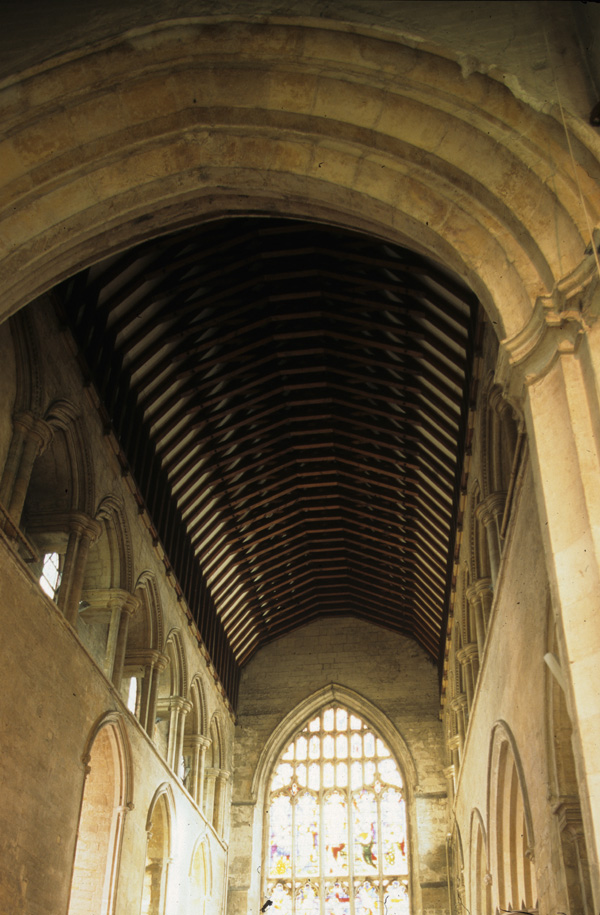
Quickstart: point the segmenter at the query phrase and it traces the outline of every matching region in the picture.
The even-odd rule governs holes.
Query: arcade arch
[[[165,23],[60,57],[22,76],[21,104],[15,104],[15,84],[9,80],[0,88],[0,102],[8,134],[1,154],[6,165],[0,239],[6,252],[0,263],[5,314],[11,313],[60,280],[101,257],[169,229],[232,212],[288,213],[361,229],[434,255],[461,275],[477,294],[505,342],[503,383],[523,407],[528,433],[535,444],[534,465],[541,513],[549,519],[545,532],[549,571],[563,616],[573,702],[580,724],[577,744],[595,771],[579,772],[584,812],[600,833],[597,769],[600,713],[588,710],[586,682],[595,663],[584,620],[599,608],[598,542],[592,514],[598,495],[594,442],[600,413],[595,396],[597,344],[593,338],[595,262],[585,251],[600,212],[597,137],[581,124],[568,143],[556,109],[542,115],[491,78],[475,73],[465,77],[455,61],[395,39],[308,23],[235,23],[217,35],[206,23]],[[584,552],[589,565],[575,588],[565,571]],[[207,87],[198,100],[196,86]]]

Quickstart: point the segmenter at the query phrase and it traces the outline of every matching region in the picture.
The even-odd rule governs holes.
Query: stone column
[[[52,428],[43,419],[34,417],[30,412],[24,412],[15,417],[13,437],[0,488],[2,500],[15,525],[19,526],[33,467],[36,459],[48,445],[52,438]]]
[[[190,702],[181,696],[173,696],[168,699],[169,705],[169,729],[167,759],[167,763],[174,772],[177,774],[183,741],[183,730],[185,722],[185,717],[192,706]]]
[[[485,528],[490,560],[492,587],[496,584],[500,563],[502,550],[501,533],[503,513],[506,500],[506,493],[492,493],[478,505],[475,513],[477,518],[481,521]]]
[[[448,797],[451,808],[454,804],[455,790],[455,783],[456,773],[454,764],[452,764],[446,768],[442,771],[448,783]]]
[[[87,559],[90,545],[100,536],[101,526],[98,522],[81,512],[73,512],[66,516],[57,517],[56,522],[57,529],[62,529],[66,526],[69,531],[69,536],[63,571],[56,601],[69,623],[76,628]]]
[[[177,775],[180,761],[183,754],[183,746],[185,727],[185,722],[187,715],[192,708],[192,704],[189,700],[179,697],[179,708],[178,731],[176,739],[176,743],[173,764],[173,770]]]
[[[167,656],[161,654],[153,665],[150,692],[149,691],[148,709],[146,723],[146,730],[151,739],[154,739],[154,732],[156,720],[159,678],[160,673],[164,670],[170,661]]]
[[[205,768],[206,752],[211,743],[210,738],[198,735],[196,738],[197,744],[196,749],[197,753],[196,758],[197,762],[196,777],[194,784],[195,788],[194,798],[201,811],[203,807],[204,790]]]
[[[168,662],[168,658],[155,649],[139,649],[126,651],[124,669],[143,669],[144,673],[141,684],[139,712],[139,722],[151,737],[153,728],[148,725],[150,721],[154,722],[156,715],[156,690],[158,683],[158,676],[161,670],[164,670]],[[153,710],[151,718],[151,706]]]
[[[111,673],[107,674],[112,680],[116,689],[120,691],[126,652],[128,631],[130,618],[135,613],[139,606],[139,601],[133,595],[126,592],[119,592],[125,600],[114,598],[115,606],[111,607],[111,630],[113,617],[118,623],[116,637],[114,645],[113,661]]]
[[[455,780],[460,770],[461,756],[461,750],[460,735],[456,733],[447,743],[452,759],[452,767]]]
[[[472,583],[467,590],[466,595],[474,614],[477,643],[480,659],[483,655],[493,596],[491,579],[485,578]]]
[[[574,748],[583,819],[592,848],[600,848],[600,705],[596,687],[600,665],[600,462],[598,439],[600,427],[600,322],[600,287],[594,257],[586,257],[573,273],[559,281],[551,296],[537,300],[529,322],[518,335],[504,342],[496,376],[505,386],[505,394],[524,416],[528,438],[545,555],[558,634],[567,658],[568,699],[574,711]],[[595,910],[600,907],[600,867],[596,856],[592,874]]]
[[[473,696],[475,693],[480,668],[479,661],[479,652],[477,643],[473,642],[465,646],[464,650],[473,685]]]
[[[466,695],[467,711],[470,712],[473,703],[474,687],[471,668],[469,663],[467,653],[463,647],[456,652],[456,657],[461,665],[463,681],[465,687]]]
[[[205,788],[204,811],[205,817],[209,822],[214,823],[215,797],[216,778],[220,770],[211,767],[205,769]]]
[[[225,818],[226,785],[229,778],[229,773],[221,769],[217,771],[215,786],[215,795],[213,817],[213,824],[218,834],[222,836],[224,832]]]
[[[456,715],[458,734],[460,742],[461,757],[463,752],[466,732],[466,717],[465,713],[467,708],[467,701],[465,693],[462,693],[452,700],[451,707],[455,711]]]

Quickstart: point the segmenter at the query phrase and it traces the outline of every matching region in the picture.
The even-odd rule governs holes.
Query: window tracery
[[[266,864],[266,894],[272,901],[275,915],[409,915],[407,830],[402,778],[397,763],[381,738],[362,719],[339,706],[331,706],[314,716],[289,744],[274,768],[268,801]]]

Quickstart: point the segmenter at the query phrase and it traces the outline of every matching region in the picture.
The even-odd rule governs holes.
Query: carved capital
[[[32,518],[28,524],[28,530],[32,533],[39,534],[60,532],[67,535],[73,532],[92,543],[100,536],[102,529],[100,523],[83,512],[77,511],[40,514]]]
[[[590,252],[574,270],[558,282],[550,295],[541,297],[536,300],[530,319],[520,332],[503,342],[495,379],[501,386],[506,398],[520,414],[527,387],[545,375],[562,354],[573,353],[590,326],[595,322],[600,312],[600,283],[594,256]]]
[[[455,765],[451,765],[443,769],[443,773],[446,779],[449,781],[453,780],[455,776]]]
[[[483,578],[474,582],[467,588],[466,593],[467,600],[470,602],[477,602],[480,598],[482,594],[489,595],[492,591],[492,583],[490,578]]]
[[[162,654],[157,649],[135,649],[128,650],[125,659],[125,669],[150,667],[159,671],[164,670],[168,663],[168,657]]]
[[[53,436],[53,429],[45,419],[35,415],[29,411],[24,411],[17,414],[13,417],[14,428],[20,430],[26,438],[36,439],[39,453],[42,453],[48,446]]]
[[[120,589],[88,589],[82,592],[82,603],[80,607],[80,613],[89,619],[103,617],[112,614],[113,610],[120,610],[132,615],[137,609],[139,605],[138,599],[128,592]]]

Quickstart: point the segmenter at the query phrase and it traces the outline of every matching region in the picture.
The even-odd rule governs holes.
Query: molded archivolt
[[[579,122],[568,144],[559,116],[541,115],[519,101],[501,84],[476,72],[464,78],[459,65],[446,57],[403,45],[401,37],[362,35],[342,24],[203,22],[163,22],[55,59],[6,83],[0,91],[0,106],[5,132],[0,239],[6,253],[0,264],[5,313],[10,313],[53,284],[103,256],[169,229],[232,212],[263,212],[304,216],[372,233],[437,257],[464,278],[497,324],[500,335],[513,335],[527,323],[535,297],[546,294],[581,261],[589,237],[579,187],[593,225],[600,219],[600,192],[596,183],[598,142],[592,130]]]
[[[537,892],[534,863],[535,847],[533,825],[526,782],[520,757],[514,736],[505,721],[498,721],[493,729],[490,747],[488,791],[488,816],[490,843],[490,857],[493,862],[495,885],[495,902],[501,909],[520,908],[531,908],[537,905]]]
[[[146,570],[140,574],[135,586],[135,594],[140,602],[140,612],[134,615],[130,625],[128,641],[128,649],[154,649],[159,651],[163,650],[164,628],[163,615],[156,580],[153,571]]]
[[[90,910],[106,915],[113,915],[115,907],[125,813],[132,807],[133,776],[129,743],[122,718],[117,712],[107,712],[96,721],[88,737],[82,758],[86,771],[76,844],[68,915],[86,915]]]
[[[470,910],[473,915],[491,915],[491,878],[489,870],[488,840],[482,815],[478,809],[473,809],[471,817],[470,857]]]
[[[372,703],[354,691],[336,684],[330,684],[306,699],[288,714],[274,730],[265,745],[259,759],[252,782],[251,791],[252,799],[262,805],[268,780],[274,765],[286,746],[306,721],[328,705],[338,704],[357,715],[374,728],[398,760],[405,780],[404,786],[409,804],[418,783],[416,766],[410,750],[392,722]]]

